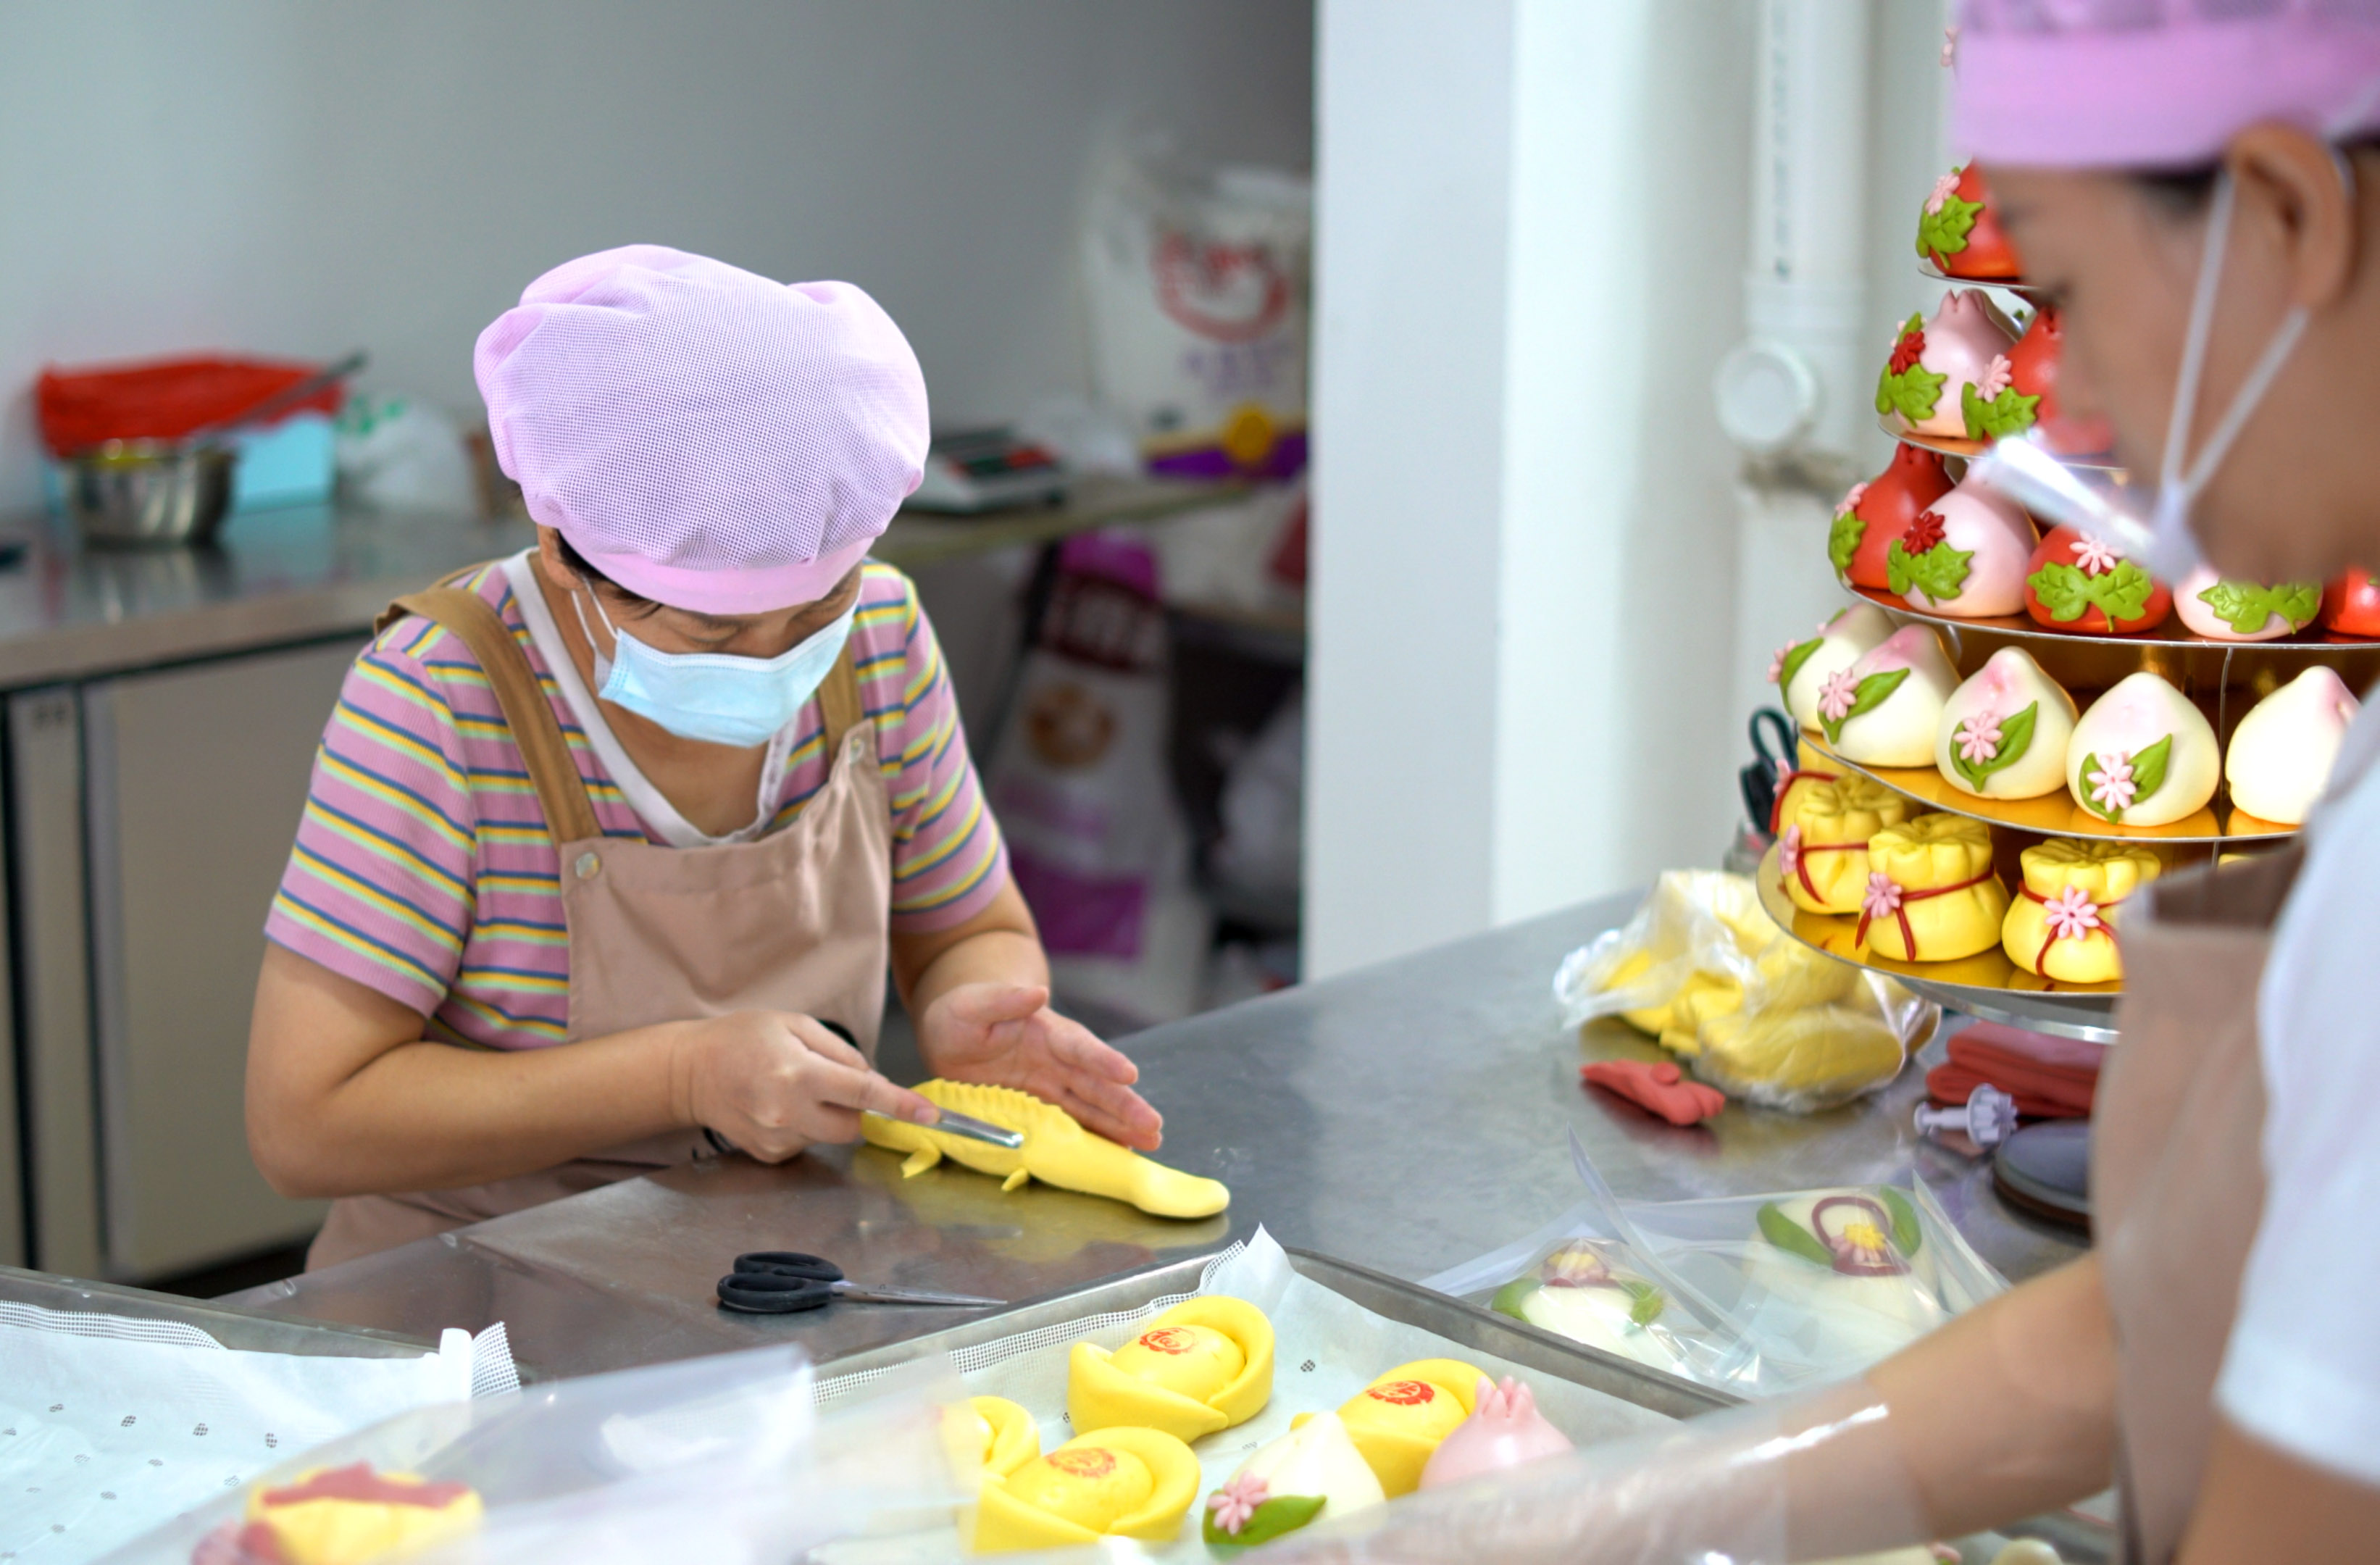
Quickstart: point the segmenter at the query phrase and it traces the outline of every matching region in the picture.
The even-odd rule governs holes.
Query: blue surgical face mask
[[[768,660],[724,654],[663,652],[613,625],[598,599],[595,611],[613,637],[616,651],[607,658],[593,635],[576,593],[572,602],[593,649],[599,696],[686,739],[739,747],[762,746],[793,721],[821,685],[844,647],[856,618],[856,601],[835,621],[783,653]]]

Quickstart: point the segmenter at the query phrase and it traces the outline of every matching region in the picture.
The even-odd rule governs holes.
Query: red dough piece
[[[2055,307],[2043,304],[2010,354],[2010,382],[2020,394],[2042,398],[2034,409],[2035,425],[2045,444],[2054,453],[2070,455],[2099,455],[2113,450],[2113,427],[2105,418],[2069,419],[2062,413],[2058,396],[2062,354],[2062,321]]]
[[[2319,623],[2325,629],[2341,635],[2380,638],[2380,580],[2363,569],[2354,568],[2325,587]]]
[[[1960,173],[1954,194],[1960,200],[1982,203],[1962,249],[1955,251],[1929,251],[1937,268],[1948,276],[1968,280],[2002,281],[2021,278],[2022,269],[1998,219],[1997,208],[1982,169],[1972,161]]]
[[[1725,1095],[1703,1084],[1684,1081],[1679,1065],[1670,1062],[1610,1061],[1584,1065],[1580,1073],[1585,1082],[1606,1088],[1678,1126],[1689,1126],[1715,1117],[1726,1107]]]
[[[2119,577],[2105,566],[2106,553],[2095,557],[2088,552],[2086,535],[2072,527],[2057,527],[2041,539],[2027,565],[2026,608],[2033,620],[2049,628],[2082,634],[2133,634],[2155,628],[2168,618],[2173,604],[2168,585],[2151,577],[2138,614],[2113,621],[2105,602],[2128,577]],[[2054,610],[2059,604],[2071,607],[2077,601],[2087,602],[2077,618],[2059,619]],[[2139,597],[2136,584],[2130,592]]]
[[[1886,554],[1893,542],[1900,540],[1912,522],[1953,487],[1939,456],[1924,447],[1904,443],[1898,445],[1886,470],[1856,491],[1852,514],[1859,525],[1856,546],[1845,557],[1838,553],[1839,568],[1852,586],[1881,592],[1889,591]],[[1847,528],[1850,518],[1838,516],[1836,528]]]

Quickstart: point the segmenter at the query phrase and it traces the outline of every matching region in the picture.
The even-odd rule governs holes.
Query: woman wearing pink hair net
[[[249,1057],[249,1131],[258,1166],[285,1195],[338,1197],[309,1261],[318,1267],[728,1147],[776,1163],[814,1143],[856,1141],[863,1110],[930,1124],[938,1110],[871,1068],[889,968],[934,1075],[1024,1088],[1123,1144],[1154,1148],[1161,1130],[1127,1059],[1049,1007],[1047,963],[970,762],[949,679],[910,582],[864,555],[919,478],[929,439],[925,383],[906,340],[865,292],[842,283],[780,284],[712,260],[638,245],[575,260],[538,279],[480,337],[474,361],[496,453],[539,525],[536,547],[398,601],[350,673],[325,734],[295,848],[270,916]]]
[[[1299,1535],[1285,1559],[1726,1561],[1810,1559],[2009,1524],[2118,1486],[2124,1558],[2139,1561],[2331,1561],[2380,1557],[2380,705],[2367,704],[2343,743],[2325,799],[2299,845],[2209,872],[2168,877],[2123,923],[2127,990],[2094,1122],[2094,1252],[1962,1316],[1853,1382],[1783,1405],[1728,1414],[1638,1449],[1590,1450],[1375,1510],[1336,1536]],[[2025,276],[2063,306],[2067,407],[2111,419],[2124,464],[2155,486],[2156,551],[2172,570],[2200,552],[2225,575],[2264,581],[2330,579],[2380,553],[2380,0],[1968,0],[1957,41],[1955,140],[1985,165]]]

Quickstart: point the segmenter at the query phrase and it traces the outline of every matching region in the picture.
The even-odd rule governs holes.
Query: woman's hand
[[[1047,987],[993,980],[961,983],[940,993],[927,1006],[919,1024],[919,1050],[930,1074],[946,1079],[1018,1088],[1060,1108],[1095,1133],[1140,1150],[1154,1150],[1161,1142],[1162,1118],[1131,1087],[1138,1074],[1132,1062],[1079,1024],[1050,1010]]]
[[[859,1051],[808,1016],[779,1012],[743,1012],[686,1024],[672,1052],[671,1074],[672,1108],[678,1123],[706,1127],[760,1162],[776,1163],[791,1159],[812,1143],[849,1143],[860,1139],[859,1113],[866,1110],[919,1123],[930,1123],[939,1112],[926,1100],[870,1070]]]

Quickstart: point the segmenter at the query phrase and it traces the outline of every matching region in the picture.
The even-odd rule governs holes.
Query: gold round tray
[[[2061,629],[2042,624],[2027,614],[1973,617],[1956,616],[1918,608],[1900,597],[1872,588],[1848,585],[1844,590],[1886,611],[1899,623],[1924,622],[1962,636],[1973,633],[1999,641],[2042,642],[2062,647],[2084,644],[2141,648],[2171,648],[2246,653],[2254,656],[2287,654],[2318,658],[2323,654],[2365,654],[2374,677],[2380,677],[2380,640],[2338,635],[2312,628],[2288,637],[2254,642],[2210,638],[2187,629],[2176,613],[2150,630],[2127,634]]]
[[[1802,737],[1828,760],[1929,807],[2017,831],[2095,841],[2126,841],[2154,843],[2232,843],[2271,840],[2297,835],[2298,828],[2264,820],[2234,808],[2207,807],[2178,821],[2152,828],[2114,824],[2079,805],[2063,787],[2050,795],[2022,800],[1980,798],[1954,786],[1935,768],[1881,768],[1851,761],[1829,749],[1822,735],[1804,731]]]
[[[1925,997],[1963,1013],[2102,1043],[2114,1040],[2111,1018],[2114,997],[2121,993],[2120,983],[2079,986],[2046,979],[2018,968],[1999,947],[1955,962],[1911,963],[1882,957],[1857,940],[1857,917],[1816,915],[1794,905],[1784,890],[1775,845],[1764,855],[1754,880],[1763,909],[1791,938],[1824,955],[1898,979]]]
[[[1877,424],[1883,432],[1899,442],[1925,449],[1944,456],[1970,462],[1982,455],[1992,443],[1964,437],[1919,432],[1902,429],[1894,414],[1878,414]],[[2070,467],[2121,473],[2126,470],[2108,454],[2087,455],[2057,455],[2059,464]]]

